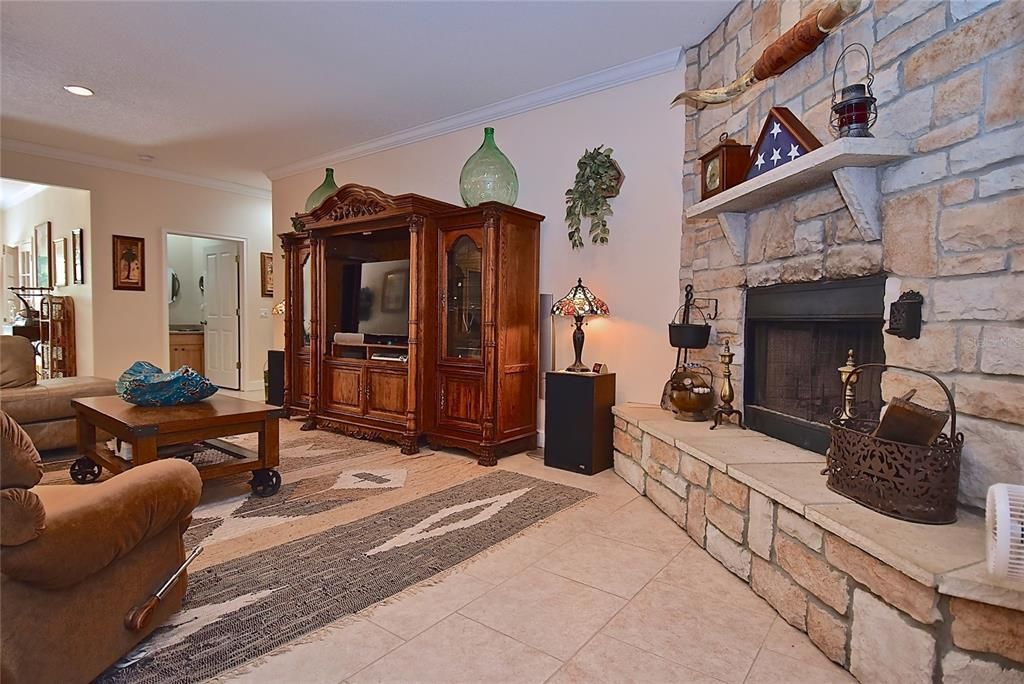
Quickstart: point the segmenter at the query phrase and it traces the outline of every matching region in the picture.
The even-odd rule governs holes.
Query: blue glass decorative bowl
[[[121,375],[116,384],[116,391],[123,400],[139,406],[153,407],[182,405],[195,403],[214,395],[220,389],[206,378],[188,366],[184,366],[172,372],[165,373],[153,364],[143,361],[136,361]]]

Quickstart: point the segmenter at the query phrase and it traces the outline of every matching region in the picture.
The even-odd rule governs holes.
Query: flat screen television
[[[343,287],[356,296],[344,298],[342,316],[343,332],[354,332],[380,336],[407,336],[409,317],[409,285],[410,261],[405,259],[346,265],[343,277]]]

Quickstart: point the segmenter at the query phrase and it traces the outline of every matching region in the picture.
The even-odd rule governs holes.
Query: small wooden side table
[[[169,407],[139,407],[126,402],[117,396],[90,397],[72,400],[77,422],[78,449],[81,455],[69,468],[73,481],[84,483],[96,480],[105,468],[116,474],[142,464],[157,460],[159,447],[199,443],[227,454],[231,459],[197,467],[203,480],[228,476],[248,471],[252,472],[251,489],[259,496],[272,496],[281,486],[281,477],[276,468],[279,464],[279,419],[286,414],[281,408],[235,398],[216,395],[195,404]],[[132,462],[122,459],[97,440],[97,427],[132,445]],[[258,432],[258,449],[254,451],[220,439],[224,437]]]
[[[589,475],[613,467],[613,419],[611,408],[615,401],[615,374],[602,374],[556,371],[546,373],[544,444],[544,465]]]

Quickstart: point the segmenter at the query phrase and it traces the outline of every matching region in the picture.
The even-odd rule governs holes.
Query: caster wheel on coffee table
[[[87,457],[80,457],[72,463],[69,469],[70,476],[76,483],[83,484],[96,481],[100,476],[103,468]]]
[[[252,471],[252,478],[250,484],[253,493],[261,497],[268,497],[277,493],[281,486],[282,480],[281,476],[276,470],[270,469],[262,469]]]

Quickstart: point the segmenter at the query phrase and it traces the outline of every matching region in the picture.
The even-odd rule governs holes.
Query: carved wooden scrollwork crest
[[[297,214],[291,219],[294,230],[305,230],[308,226],[324,221],[336,222],[378,214],[394,208],[394,201],[390,196],[372,187],[355,184],[346,184],[326,199],[316,208],[305,214]]]

